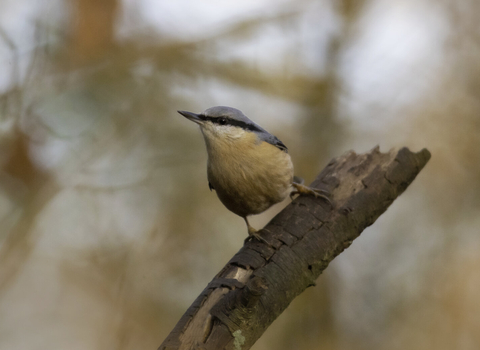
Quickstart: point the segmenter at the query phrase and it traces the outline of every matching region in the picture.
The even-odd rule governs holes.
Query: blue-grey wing
[[[282,141],[275,137],[276,141],[274,145],[275,146],[281,150],[286,152],[287,153],[288,153],[288,149],[287,147]]]
[[[275,136],[266,132],[264,132],[258,135],[260,139],[275,146],[276,147],[285,152],[288,153],[288,149],[286,145]]]

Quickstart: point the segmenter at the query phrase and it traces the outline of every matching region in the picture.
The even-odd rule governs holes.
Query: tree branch
[[[405,148],[380,154],[378,147],[368,153],[359,155],[351,151],[331,161],[310,186],[329,191],[332,195],[333,209],[324,200],[301,196],[296,199],[273,219],[260,233],[268,244],[254,240],[246,243],[208,285],[186,312],[158,350],[189,349],[249,349],[275,319],[281,314],[294,298],[310,286],[314,285],[317,278],[333,259],[351,244],[365,228],[372,224],[407,187],[430,159],[430,152],[425,149],[415,154]]]

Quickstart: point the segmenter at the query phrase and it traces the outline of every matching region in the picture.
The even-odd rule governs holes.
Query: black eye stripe
[[[257,132],[263,131],[257,127],[257,126],[253,124],[249,124],[245,122],[233,119],[226,117],[211,117],[202,115],[201,118],[206,121],[209,121],[215,124],[222,125],[227,125],[236,126],[246,130],[253,131],[259,131]]]

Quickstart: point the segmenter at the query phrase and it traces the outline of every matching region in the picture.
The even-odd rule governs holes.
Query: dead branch
[[[425,149],[415,154],[405,148],[380,154],[378,147],[368,153],[360,155],[349,152],[331,161],[310,186],[329,191],[332,195],[333,209],[322,199],[302,197],[296,199],[272,220],[261,232],[267,243],[252,241],[246,243],[209,284],[189,308],[158,350],[191,349],[249,349],[275,319],[281,314],[294,298],[310,286],[314,285],[317,278],[333,259],[351,244],[366,227],[370,226],[411,183],[430,158],[430,152]]]

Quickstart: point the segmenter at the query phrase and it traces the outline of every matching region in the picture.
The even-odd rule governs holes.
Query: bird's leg
[[[248,230],[248,232],[249,236],[244,240],[245,243],[249,241],[254,238],[262,242],[267,243],[264,238],[261,237],[257,230],[250,225],[248,221],[247,217],[244,217]]]
[[[297,194],[302,195],[308,195],[313,196],[316,198],[320,198],[324,199],[333,209],[333,206],[328,196],[329,192],[320,189],[316,189],[305,186],[304,185],[293,182],[292,185],[295,189],[290,193],[290,197],[293,201],[293,196]]]

